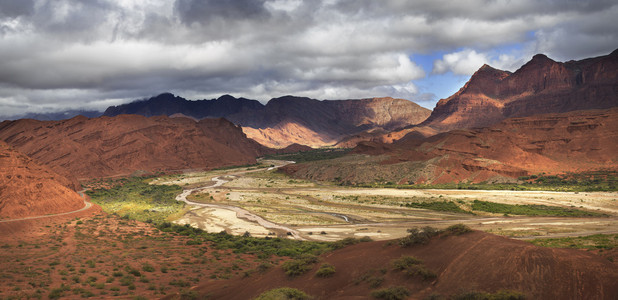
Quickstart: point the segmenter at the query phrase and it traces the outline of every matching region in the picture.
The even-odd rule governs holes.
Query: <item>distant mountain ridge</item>
[[[376,98],[345,100],[318,100],[304,97],[286,96],[272,99],[265,105],[253,100],[225,95],[217,99],[192,101],[166,93],[149,99],[111,107],[106,110],[104,115],[111,116],[122,114],[137,114],[146,116],[165,115],[169,116],[182,115],[198,119],[217,117],[223,117],[242,127],[247,136],[269,147],[282,148],[295,143],[317,147],[335,144],[346,136],[377,128],[390,130],[420,123],[429,116],[430,111],[408,100],[389,98]]]
[[[603,109],[618,106],[618,49],[608,55],[563,63],[552,60],[543,54],[537,54],[527,63],[513,73],[496,69],[486,65],[482,66],[458,92],[449,97],[438,102],[430,117],[421,124],[443,131],[458,129],[489,126],[511,117],[521,117],[547,113],[560,113],[578,110]]]
[[[121,105],[108,107],[103,114],[105,116],[114,116],[122,114],[135,114],[149,117],[163,115],[170,116],[178,113],[198,119],[207,118],[217,118],[224,117],[247,110],[258,110],[264,107],[259,101],[242,98],[238,98],[228,95],[224,95],[216,99],[208,100],[197,100],[193,101],[168,93],[164,93],[157,96]]]

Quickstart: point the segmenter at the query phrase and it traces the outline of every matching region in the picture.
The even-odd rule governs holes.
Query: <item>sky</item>
[[[413,1],[397,0],[146,0],[1,0],[0,5],[0,117],[74,109],[103,110],[107,107],[170,92],[188,99],[213,99],[225,94],[264,101],[285,95],[305,96],[317,99],[349,99],[387,96],[408,99],[432,110],[437,101],[455,93],[483,63],[504,70],[515,71],[536,53],[544,53],[557,62],[609,54],[618,47],[618,1],[526,0]]]

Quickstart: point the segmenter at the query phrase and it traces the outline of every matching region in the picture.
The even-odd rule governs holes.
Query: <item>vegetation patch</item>
[[[304,292],[294,288],[284,287],[280,288],[272,289],[263,293],[258,296],[255,300],[307,300],[312,298]]]
[[[568,173],[553,175],[539,174],[519,177],[515,183],[456,183],[434,184],[396,184],[392,182],[388,182],[384,183],[379,180],[371,184],[364,183],[353,185],[362,187],[383,188],[418,189],[454,189],[477,190],[501,190],[536,191],[586,192],[601,191],[618,191],[618,171],[609,171],[601,170],[596,171],[577,173]]]
[[[559,248],[595,249],[606,249],[606,250],[618,248],[618,234],[598,234],[582,237],[574,237],[552,238],[547,238],[531,240],[530,242],[535,245],[544,247]]]
[[[438,276],[432,271],[428,269],[423,265],[423,261],[413,257],[409,256],[403,256],[398,259],[392,261],[391,264],[394,269],[401,271],[405,274],[412,277],[418,276],[425,280],[433,279]]]
[[[334,275],[336,271],[334,266],[330,264],[324,263],[326,264],[322,264],[316,272],[315,276],[324,278],[326,277],[330,277]]]
[[[301,255],[301,256],[293,260],[285,262],[282,266],[282,268],[288,276],[298,276],[303,274],[307,272],[312,269],[313,265],[318,262],[317,256],[311,255]]]
[[[499,292],[493,293],[480,292],[476,291],[465,292],[454,296],[453,299],[458,300],[522,300],[526,299],[524,294],[516,291],[506,290],[500,290]]]
[[[94,182],[89,185],[94,187],[85,193],[91,198],[92,202],[98,204],[107,213],[119,215],[127,219],[133,219],[145,222],[158,224],[168,220],[172,216],[181,212],[185,204],[175,200],[176,195],[182,192],[182,187],[175,185],[152,185],[148,183],[149,178],[141,177],[132,177],[104,182]],[[112,186],[109,188],[94,188],[96,186]]]
[[[260,258],[267,258],[273,255],[280,256],[298,257],[305,254],[318,255],[331,250],[335,249],[333,243],[323,242],[302,241],[279,238],[259,238],[248,236],[237,236],[229,234],[224,231],[217,233],[208,233],[198,228],[194,228],[189,225],[180,225],[167,222],[158,225],[157,228],[162,231],[191,237],[194,240],[208,242],[212,242],[214,249],[232,249],[236,253],[244,253],[255,254]]]
[[[321,149],[316,149],[312,150],[286,154],[267,155],[263,158],[267,159],[271,159],[293,161],[297,163],[301,163],[305,162],[322,160],[333,159],[341,157],[348,153],[352,149],[338,148],[325,148]]]
[[[406,207],[426,209],[430,210],[439,211],[459,213],[466,213],[471,214],[471,212],[461,209],[458,205],[451,201],[429,201],[425,202],[408,202],[401,205]]]
[[[410,294],[409,290],[404,287],[398,286],[393,286],[395,287],[391,287],[377,290],[371,292],[371,296],[374,298],[378,299],[393,300],[398,300],[407,299]]]
[[[504,214],[535,216],[551,216],[574,217],[595,217],[606,216],[608,215],[593,212],[569,208],[541,205],[515,205],[498,203],[478,200],[474,200],[471,206],[473,210]]]
[[[412,228],[407,230],[408,235],[398,240],[399,245],[402,247],[408,247],[414,245],[419,245],[426,244],[432,238],[439,235],[444,236],[455,235],[459,235],[467,233],[473,230],[467,226],[463,224],[455,224],[441,230],[428,226],[421,228]]]
[[[417,228],[413,228],[406,230],[409,234],[405,237],[399,239],[399,245],[402,247],[406,247],[414,245],[420,245],[425,244],[433,237],[439,235],[439,230],[428,226],[421,229]]]

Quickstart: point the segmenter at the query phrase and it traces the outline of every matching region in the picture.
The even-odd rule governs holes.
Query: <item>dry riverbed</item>
[[[196,206],[176,222],[182,224],[188,224],[212,232],[226,231],[235,234],[249,233],[254,236],[278,235],[292,238],[331,241],[347,237],[370,237],[375,240],[391,239],[405,236],[407,228],[424,226],[443,227],[458,223],[463,223],[473,228],[497,234],[523,238],[553,236],[573,236],[600,233],[618,233],[618,194],[611,192],[580,192],[441,190],[417,190],[350,188],[292,179],[276,171],[271,165],[280,166],[290,162],[264,161],[262,169],[253,167],[178,175],[157,180],[156,184],[177,184],[184,187],[187,198],[203,203],[208,203],[208,207]],[[466,210],[474,200],[511,204],[537,204],[581,209],[605,214],[609,217],[548,217],[506,216],[482,212],[468,213],[443,212],[402,206],[408,202],[445,201],[455,203]],[[262,221],[270,222],[269,226],[259,225]]]

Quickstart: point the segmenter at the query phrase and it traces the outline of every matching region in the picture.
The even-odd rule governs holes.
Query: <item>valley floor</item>
[[[333,241],[348,237],[368,236],[375,240],[385,240],[403,237],[409,228],[426,226],[443,227],[458,223],[463,223],[475,229],[506,236],[527,239],[538,237],[559,237],[618,233],[618,192],[572,192],[477,190],[422,190],[351,188],[314,182],[292,179],[276,171],[276,167],[287,163],[280,161],[263,161],[269,168],[248,168],[209,172],[191,173],[158,179],[152,183],[161,184],[176,184],[184,187],[188,203],[208,203],[208,207],[194,205],[192,209],[176,222],[180,224],[188,224],[212,232],[227,231],[234,234],[249,232],[252,236],[285,235],[286,231],[293,232],[292,237],[311,240]],[[533,212],[528,214],[493,212],[476,208],[481,202],[490,204],[529,205],[536,208],[563,210],[556,213]],[[267,220],[288,229],[265,227],[254,221],[255,217]],[[234,212],[231,207],[245,213]]]

